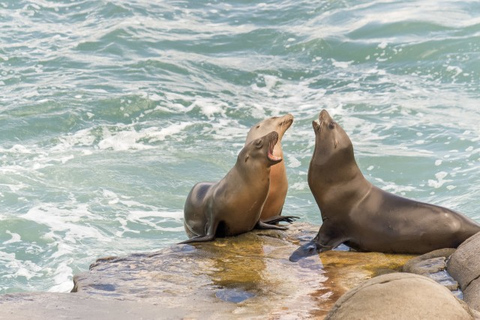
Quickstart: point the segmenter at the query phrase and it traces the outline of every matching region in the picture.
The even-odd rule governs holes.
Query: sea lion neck
[[[309,182],[315,189],[322,189],[331,188],[337,185],[341,185],[353,181],[361,182],[366,180],[355,161],[344,163],[340,166],[333,160],[324,164],[316,164],[315,162],[311,161],[309,169]]]
[[[269,178],[271,167],[262,163],[253,163],[255,164],[249,163],[247,166],[244,158],[239,157],[236,162],[235,167],[236,172],[241,173],[241,177],[245,180],[263,180]],[[252,161],[246,160],[250,163]]]

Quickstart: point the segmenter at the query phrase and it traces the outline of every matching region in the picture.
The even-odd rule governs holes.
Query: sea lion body
[[[263,208],[260,219],[264,221],[276,216],[280,216],[281,215],[288,189],[288,182],[285,164],[283,161],[271,167],[270,174],[270,187],[266,202]],[[293,122],[293,117],[290,113],[281,117],[274,117],[268,118],[252,126],[247,135],[245,145],[254,140],[272,131],[276,131],[279,137],[272,154],[277,157],[283,158],[283,152],[281,142],[284,134],[290,127]]]
[[[357,165],[354,156],[353,145],[344,130],[323,110],[319,117],[319,123],[313,122],[316,139],[315,149],[310,164],[308,175],[309,186],[321,212],[323,222],[317,235],[313,240],[296,250],[289,259],[296,262],[301,258],[332,249],[343,243],[359,251],[372,251],[388,253],[421,254],[441,248],[455,248],[465,240],[480,230],[480,225],[467,217],[450,209],[405,198],[383,191],[366,180]]]
[[[235,165],[222,180],[216,183],[201,182],[194,186],[187,197],[184,208],[184,226],[189,239],[181,243],[209,241],[218,236],[232,236],[251,231],[254,227],[278,229],[286,229],[282,227],[266,225],[260,222],[260,214],[266,199],[269,190],[270,168],[273,164],[279,163],[282,159],[272,155],[274,146],[278,139],[278,133],[272,132],[263,137],[253,140],[240,151]]]

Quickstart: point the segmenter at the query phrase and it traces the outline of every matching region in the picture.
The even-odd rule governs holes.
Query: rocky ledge
[[[111,319],[225,319],[245,318],[268,319],[323,319],[332,310],[341,310],[338,304],[332,309],[337,300],[351,289],[364,285],[373,277],[398,271],[415,256],[349,252],[345,247],[293,263],[288,260],[289,255],[304,241],[311,239],[317,233],[318,227],[294,222],[287,231],[254,231],[244,235],[217,240],[213,242],[191,245],[176,245],[153,253],[135,254],[124,257],[112,257],[99,259],[91,265],[90,270],[74,277],[74,293],[54,294],[44,293],[0,295],[0,319],[59,319],[63,318],[90,319],[94,318]],[[448,297],[450,304],[466,312],[465,319],[473,319],[474,312],[439,285],[443,291],[439,296]],[[379,294],[384,298],[395,296],[395,289]],[[415,297],[426,293],[412,288],[411,295]],[[404,305],[396,311],[401,314],[408,305]],[[407,283],[424,283],[417,279]],[[434,296],[428,293],[425,301]],[[470,286],[476,282],[468,279]],[[386,304],[378,303],[378,308]]]

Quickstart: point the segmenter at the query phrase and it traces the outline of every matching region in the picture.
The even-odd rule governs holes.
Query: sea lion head
[[[279,136],[278,140],[281,141],[285,132],[289,129],[293,122],[294,118],[292,114],[287,114],[280,117],[273,117],[265,119],[252,126],[247,135],[247,140],[246,138],[247,143],[256,138],[266,135],[272,131],[276,131]]]
[[[337,167],[346,160],[353,159],[353,146],[351,141],[341,126],[333,120],[326,110],[322,110],[319,115],[319,119],[317,121],[313,121],[312,124],[315,134],[315,149],[312,161],[316,165],[326,165],[331,164]]]
[[[245,163],[250,163],[254,161],[261,164],[265,165],[269,167],[282,161],[282,158],[274,155],[273,154],[274,147],[280,137],[276,131],[273,131],[267,134],[248,143],[242,150],[239,156],[239,160],[243,161]]]

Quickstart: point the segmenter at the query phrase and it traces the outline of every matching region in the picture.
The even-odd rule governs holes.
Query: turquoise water
[[[314,144],[311,123],[325,107],[346,130],[354,144],[357,160],[368,180],[393,193],[454,208],[480,222],[480,16],[479,1],[208,1],[9,0],[0,2],[0,293],[31,291],[71,291],[73,274],[86,271],[95,258],[156,250],[186,239],[182,223],[184,199],[195,182],[219,180],[232,166],[250,127],[263,118],[291,112],[296,120],[282,141],[290,186],[283,213],[301,216],[302,220],[319,225],[321,218],[305,181]]]

